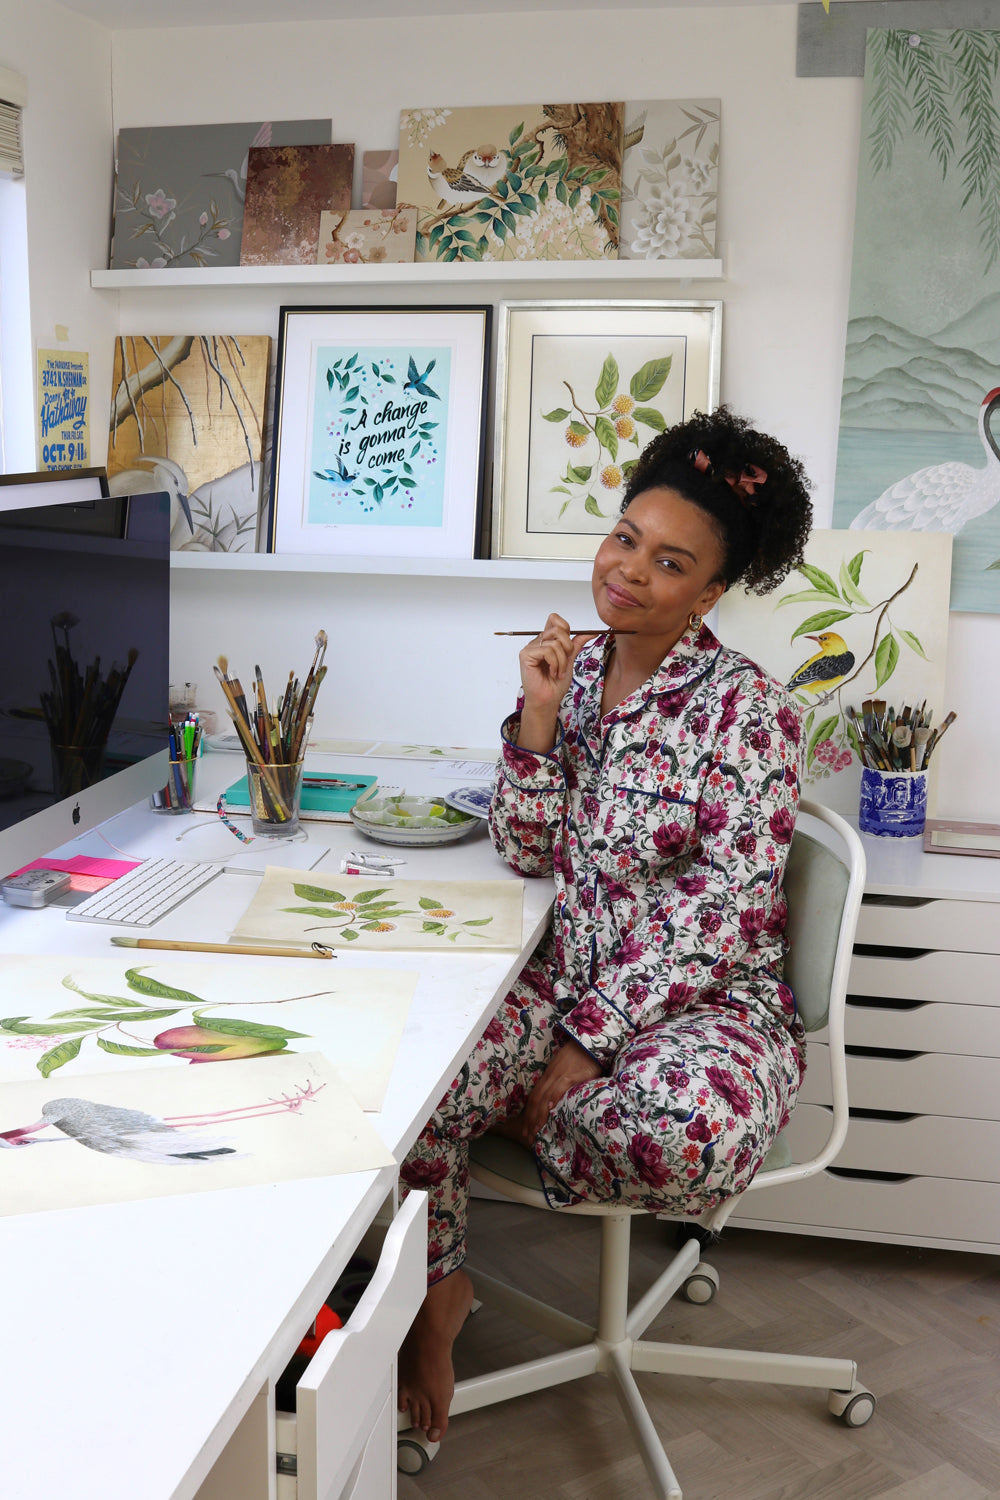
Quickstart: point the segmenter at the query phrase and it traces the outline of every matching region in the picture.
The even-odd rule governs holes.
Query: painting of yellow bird
[[[802,694],[824,695],[830,692],[848,675],[855,663],[855,657],[841,636],[832,630],[805,637],[818,643],[819,649],[796,669],[786,685],[790,691]]]

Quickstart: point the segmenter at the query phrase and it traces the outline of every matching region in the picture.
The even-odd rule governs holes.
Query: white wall
[[[23,115],[31,335],[31,385],[35,378],[35,349],[60,347],[90,353],[91,391],[99,393],[97,418],[91,411],[91,440],[101,463],[98,429],[103,420],[104,396],[110,385],[112,341],[118,322],[114,298],[90,291],[90,267],[106,264],[112,188],[113,140],[111,121],[111,36],[107,30],[48,0],[0,0],[0,65],[26,76],[28,99]],[[34,467],[36,437],[21,432],[12,447],[19,467]]]
[[[598,13],[311,23],[114,34],[114,126],[333,115],[335,139],[355,141],[360,150],[395,144],[400,106],[566,98],[721,97],[722,135],[719,229],[726,281],[667,285],[663,294],[724,299],[722,396],[800,453],[815,481],[818,525],[830,522],[848,291],[861,99],[860,79],[800,79],[795,76],[796,6],[783,6],[634,11],[619,5]],[[535,626],[552,607],[591,619],[586,586],[309,576],[297,578],[178,573],[173,675],[210,685],[212,660],[221,649],[244,671],[266,657],[276,678],[307,660],[314,631],[324,624],[338,644],[316,718],[322,733],[367,732],[488,744],[510,702],[516,677],[513,644],[494,641],[493,629]],[[983,686],[996,679],[1000,617],[954,615],[948,700],[961,716],[941,750],[940,814],[1000,820],[1000,787],[989,752],[998,735],[997,695]],[[120,301],[124,332],[277,332],[277,302],[334,302],[337,297],[236,290],[128,293]],[[368,302],[458,300],[465,295],[458,266],[453,288],[366,296]],[[608,296],[599,271],[572,295]],[[541,291],[521,284],[513,296]]]

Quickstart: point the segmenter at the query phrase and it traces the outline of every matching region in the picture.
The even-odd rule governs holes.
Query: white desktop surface
[[[0,1492],[5,1500],[190,1500],[263,1385],[278,1376],[395,1179],[391,1168],[372,1173],[0,1219],[0,1265],[5,1273],[0,1335]],[[339,953],[333,964],[355,968],[389,966],[418,972],[418,985],[382,1112],[371,1118],[398,1161],[406,1152],[480,1030],[545,929],[553,895],[550,881],[525,881],[521,952],[379,955]],[[140,806],[105,824],[102,832],[129,855],[212,858],[244,848],[220,825],[196,830],[177,844],[176,835],[201,817],[156,815]],[[60,911],[0,908],[0,952],[108,956],[111,933],[130,930],[66,920]],[[158,923],[149,935],[223,941],[257,887],[254,875],[223,874]],[[484,830],[453,846],[402,852],[405,876],[467,879],[516,877],[499,861]],[[308,759],[309,770],[374,772],[381,780],[413,791],[448,790],[425,763],[319,756]],[[389,854],[348,825],[315,822],[302,825],[332,852],[319,868],[335,870],[348,848]],[[198,767],[198,791],[214,793],[241,775],[242,757],[206,753]],[[94,831],[59,852],[114,855]],[[272,966],[282,959],[243,959]]]

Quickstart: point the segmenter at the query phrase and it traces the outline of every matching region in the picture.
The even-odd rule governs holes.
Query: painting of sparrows
[[[430,154],[428,165],[428,178],[442,205],[470,205],[488,196],[493,186],[506,173],[509,164],[508,157],[491,145],[484,145],[465,152],[457,168],[449,168],[443,157],[435,151]]]
[[[819,695],[828,693],[847,676],[854,664],[855,658],[842,637],[832,630],[805,637],[818,643],[820,649],[798,667],[785,685],[793,692]]]

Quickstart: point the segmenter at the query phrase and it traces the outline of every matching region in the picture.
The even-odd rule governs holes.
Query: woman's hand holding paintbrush
[[[555,743],[558,710],[572,679],[573,667],[578,655],[591,639],[602,631],[594,630],[572,634],[566,621],[558,614],[550,614],[542,632],[521,651],[519,657],[523,695],[518,743],[521,748],[539,753],[550,753]]]

